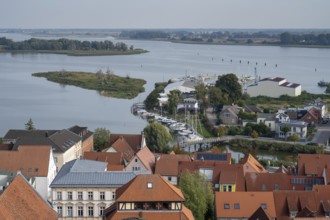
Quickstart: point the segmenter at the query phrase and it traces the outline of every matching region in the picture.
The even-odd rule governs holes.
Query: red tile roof
[[[116,169],[122,170],[124,169],[124,165],[123,154],[120,152],[85,152],[83,156],[84,156],[84,159],[91,160],[99,161],[108,163],[107,169],[108,171]]]
[[[105,219],[112,220],[135,219],[158,220],[194,220],[194,218],[191,211],[184,206],[183,205],[182,213],[177,211],[176,212],[172,211],[144,211],[144,210],[140,212],[139,211],[135,211],[129,212],[131,211],[115,212]]]
[[[240,164],[243,164],[245,174],[249,172],[266,173],[267,173],[266,169],[250,154],[248,156],[240,160]]]
[[[275,191],[274,194],[274,198],[276,210],[277,219],[280,219],[287,220],[291,219],[290,214],[290,212],[296,212],[297,216],[301,216],[308,217],[311,213],[315,212],[314,213],[318,211],[318,206],[316,202],[316,197],[315,192],[311,191]],[[308,213],[307,214],[304,212],[308,211]]]
[[[176,154],[178,155],[172,154],[163,154],[156,162],[155,173],[164,176],[177,176],[178,174],[178,165],[179,161],[191,161],[191,159],[189,155],[183,154]]]
[[[323,171],[325,167],[329,168],[330,166],[330,155],[322,154],[299,154],[298,157],[298,175],[311,175],[322,176]]]
[[[143,135],[141,134],[112,134],[110,135],[109,146],[113,146],[111,145],[116,142],[118,138],[123,137],[133,150],[135,153],[138,152],[138,149],[143,147],[144,146],[140,146],[142,141]]]
[[[142,162],[146,169],[153,172],[153,170],[155,166],[155,157],[152,152],[151,152],[147,146],[146,146],[141,149],[141,150],[136,153],[136,155],[140,160]]]
[[[128,162],[134,157],[134,152],[133,150],[125,139],[125,138],[121,136],[112,144],[111,143],[111,147],[115,149],[116,152],[121,152],[125,160]]]
[[[225,219],[232,218],[248,218],[253,215],[256,210],[263,205],[265,205],[264,209],[267,214],[273,218],[277,217],[276,216],[274,200],[272,192],[216,192],[215,197],[215,206],[216,218],[227,218]]]
[[[20,146],[17,151],[0,151],[0,166],[1,170],[5,170],[15,172],[21,170],[22,174],[26,176],[32,177],[39,176],[44,176],[44,177],[48,176],[49,160],[50,160],[51,146]]]
[[[132,201],[184,201],[184,197],[181,190],[171,184],[167,181],[163,179],[160,175],[154,174],[142,174],[137,176],[129,182],[120,188],[116,192],[116,202],[127,201],[125,202]],[[151,184],[151,188],[148,188],[148,183]]]
[[[290,178],[287,174],[279,173],[248,173],[245,175],[246,181],[246,190],[251,192],[256,191],[265,191],[284,190],[291,190],[290,179]]]
[[[46,201],[42,199],[40,195],[36,192],[34,188],[27,182],[23,176],[19,174],[8,187],[0,196],[0,219],[9,220],[16,220],[37,219],[41,219],[54,220],[58,218],[57,214]]]

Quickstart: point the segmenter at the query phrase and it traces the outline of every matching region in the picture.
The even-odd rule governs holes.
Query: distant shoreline
[[[141,49],[130,50],[126,51],[103,50],[93,50],[95,51],[89,50],[16,50],[0,49],[0,53],[6,53],[21,54],[28,53],[39,54],[37,53],[44,54],[59,54],[71,56],[104,56],[125,55],[133,55],[145,53],[149,52],[149,51]]]

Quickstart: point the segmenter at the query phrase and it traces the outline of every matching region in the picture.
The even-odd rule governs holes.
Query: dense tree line
[[[156,31],[142,30],[140,31],[125,31],[121,32],[120,37],[126,38],[137,39],[167,39],[169,36],[169,34],[163,31]]]
[[[32,38],[31,39],[18,42],[13,41],[4,37],[0,38],[0,45],[3,45],[4,49],[11,50],[116,50],[121,51],[134,50],[133,46],[128,47],[125,43],[119,42],[115,44],[111,41],[107,40],[103,41],[84,41],[65,39],[64,38],[56,40],[48,40]]]
[[[292,34],[287,32],[280,34],[280,44],[287,45],[330,45],[330,34],[320,34],[316,35],[312,34],[302,34],[304,35]]]

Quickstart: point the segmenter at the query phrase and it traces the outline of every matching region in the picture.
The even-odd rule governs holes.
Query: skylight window
[[[234,205],[234,209],[240,209],[240,204],[239,203],[235,203]]]
[[[224,209],[230,209],[230,204],[226,203],[224,205]]]
[[[147,183],[147,188],[150,189],[153,187],[152,183]]]
[[[267,209],[267,204],[266,203],[262,203],[261,206],[263,209]]]

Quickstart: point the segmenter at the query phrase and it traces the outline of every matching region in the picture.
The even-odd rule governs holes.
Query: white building
[[[59,220],[64,219],[102,219],[104,209],[108,207],[115,202],[115,193],[117,189],[125,184],[135,177],[137,175],[133,172],[111,171],[113,172],[106,171],[107,163],[95,161],[78,159],[69,162],[64,165],[51,184],[52,194],[52,201],[53,209],[59,213]]]
[[[43,199],[47,200],[50,196],[50,185],[56,175],[56,168],[51,147],[52,146],[20,146],[17,151],[0,151],[0,168],[2,172],[0,174],[0,188],[5,187],[9,184],[16,175],[18,171],[28,178],[30,183],[36,190],[40,194]]]
[[[293,135],[294,134],[298,135],[298,136],[301,140],[305,140],[307,136],[307,123],[302,121],[296,121],[290,120],[292,121],[288,121],[276,123],[276,125],[275,132],[277,137],[282,138],[287,138]],[[282,127],[289,127],[290,129],[286,134],[282,131]]]
[[[167,95],[171,94],[170,93],[170,91],[177,90],[178,90],[182,93],[190,93],[195,92],[195,86],[197,85],[194,81],[190,81],[186,80],[187,81],[181,81],[168,84],[164,89],[164,93]]]
[[[271,131],[275,131],[275,115],[270,113],[257,113],[257,124],[261,124],[260,123],[264,124],[268,127],[269,127]]]
[[[261,80],[256,84],[251,85],[247,87],[247,95],[248,93],[251,97],[262,96],[267,96],[277,98],[281,96],[282,95],[295,96],[299,96],[301,93],[301,85],[299,84],[287,82],[288,81],[284,78],[278,77],[268,77],[270,78],[265,78]]]

